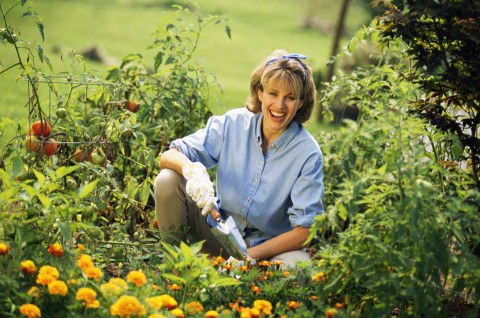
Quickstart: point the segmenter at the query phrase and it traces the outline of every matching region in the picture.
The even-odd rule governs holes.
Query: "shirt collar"
[[[283,150],[293,138],[297,135],[301,128],[301,126],[297,121],[292,121],[286,130],[272,143],[277,150]],[[257,114],[256,129],[256,138],[257,142],[261,147],[262,139],[262,134],[261,130],[262,124],[263,114]]]

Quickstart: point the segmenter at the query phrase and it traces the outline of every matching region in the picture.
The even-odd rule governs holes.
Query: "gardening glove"
[[[202,208],[202,215],[206,217],[210,212],[213,208],[214,204],[214,190],[213,185],[208,174],[207,170],[204,165],[199,162],[194,162],[183,167],[182,172],[183,176],[187,179],[186,188],[187,194],[189,195],[199,208]]]

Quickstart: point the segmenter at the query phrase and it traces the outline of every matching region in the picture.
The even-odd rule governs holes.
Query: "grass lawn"
[[[243,106],[249,92],[248,87],[250,73],[260,60],[277,48],[282,48],[292,52],[304,53],[309,56],[308,60],[315,69],[323,69],[330,54],[332,42],[332,37],[315,30],[305,30],[300,27],[300,19],[308,14],[329,23],[335,23],[339,11],[340,1],[321,0],[267,0],[263,1],[247,0],[238,1],[206,0],[197,2],[202,13],[221,14],[228,18],[228,23],[232,31],[232,39],[228,38],[222,25],[210,26],[204,31],[196,56],[207,71],[215,75],[224,92],[215,92],[215,100],[210,107],[214,113],[221,113],[232,108]],[[33,42],[38,41],[52,61],[55,73],[71,70],[69,61],[60,59],[59,48],[72,48],[78,51],[95,44],[106,51],[108,55],[119,60],[127,54],[135,52],[141,53],[147,61],[152,61],[153,52],[146,49],[153,39],[152,34],[159,24],[162,13],[176,1],[167,1],[162,4],[152,0],[50,0],[48,1],[33,1],[33,8],[42,19],[45,26],[45,39],[43,43],[36,27],[31,19],[19,17],[24,10],[14,9],[8,17],[10,24],[17,28],[22,38]],[[16,80],[17,72],[13,69],[0,77],[0,104],[2,108],[0,116],[26,120],[28,111],[24,106],[27,100],[26,83],[22,80]],[[349,8],[347,21],[347,30],[354,31],[368,20],[367,8],[359,1],[354,1]],[[16,61],[12,46],[0,46],[0,61],[3,67],[7,67]],[[5,0],[1,1],[4,10],[12,4],[14,0]],[[92,67],[101,72],[105,71],[105,66],[92,63]],[[0,27],[5,27],[2,20]],[[187,3],[185,0],[176,3]]]

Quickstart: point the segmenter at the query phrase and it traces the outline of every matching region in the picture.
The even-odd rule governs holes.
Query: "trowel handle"
[[[218,222],[221,221],[221,215],[217,210],[213,209],[211,211],[211,215],[214,220]]]

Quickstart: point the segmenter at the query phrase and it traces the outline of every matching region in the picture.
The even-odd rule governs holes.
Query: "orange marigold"
[[[68,288],[65,282],[60,280],[55,280],[57,281],[53,281],[48,284],[48,290],[49,294],[54,295],[66,296],[68,292]]]
[[[34,262],[30,260],[26,260],[21,262],[20,270],[28,274],[34,274],[37,272],[37,268]]]
[[[184,308],[185,311],[188,316],[193,316],[203,312],[204,308],[202,304],[198,302],[194,301],[187,303]]]
[[[124,317],[138,316],[142,316],[146,314],[146,310],[145,308],[136,297],[132,296],[123,295],[110,307],[110,311],[111,315],[115,316]]]
[[[8,245],[4,243],[0,243],[0,255],[4,255],[8,254],[10,249],[9,245]]]
[[[44,285],[45,286],[52,282],[57,280],[59,278],[59,274],[58,270],[54,267],[47,265],[45,265],[41,267],[37,276],[36,283],[40,285]]]
[[[315,282],[325,282],[327,281],[327,277],[324,272],[318,272],[320,273],[316,273],[313,277],[312,280]]]
[[[334,318],[338,317],[338,314],[336,309],[332,308],[326,311],[326,318]]]
[[[83,271],[88,268],[93,267],[94,267],[94,264],[91,257],[89,255],[85,254],[82,254],[78,256],[77,261],[77,266]]]
[[[261,317],[261,313],[260,312],[257,308],[252,308],[246,307],[244,308],[243,308],[241,313],[240,316],[242,318],[259,318]]]
[[[173,284],[166,286],[169,287],[167,288],[173,291],[177,291],[181,289],[181,286],[180,286],[176,284]]]
[[[33,296],[33,297],[38,299],[40,296],[40,289],[36,286],[32,286],[27,292],[28,295]]]
[[[20,314],[29,318],[36,318],[41,317],[41,313],[40,308],[33,304],[24,304],[20,306]]]
[[[176,300],[172,297],[170,295],[164,294],[163,295],[146,298],[145,300],[149,305],[150,306],[155,309],[158,310],[164,307],[170,310],[177,308],[178,304]]]
[[[295,301],[288,301],[287,304],[288,307],[292,309],[295,309],[301,305],[299,302]]]
[[[64,253],[63,246],[59,243],[54,243],[50,245],[48,250],[49,254],[53,255],[57,257],[61,257]]]
[[[147,282],[147,278],[145,274],[143,272],[139,271],[132,271],[128,273],[126,279],[127,281],[132,283],[136,286],[139,287],[143,285]]]
[[[83,287],[79,288],[76,294],[76,298],[74,298],[78,301],[81,301],[84,306],[88,308],[98,308],[100,304],[99,305],[99,301],[96,298],[97,294],[96,293],[93,289],[86,287]]]

